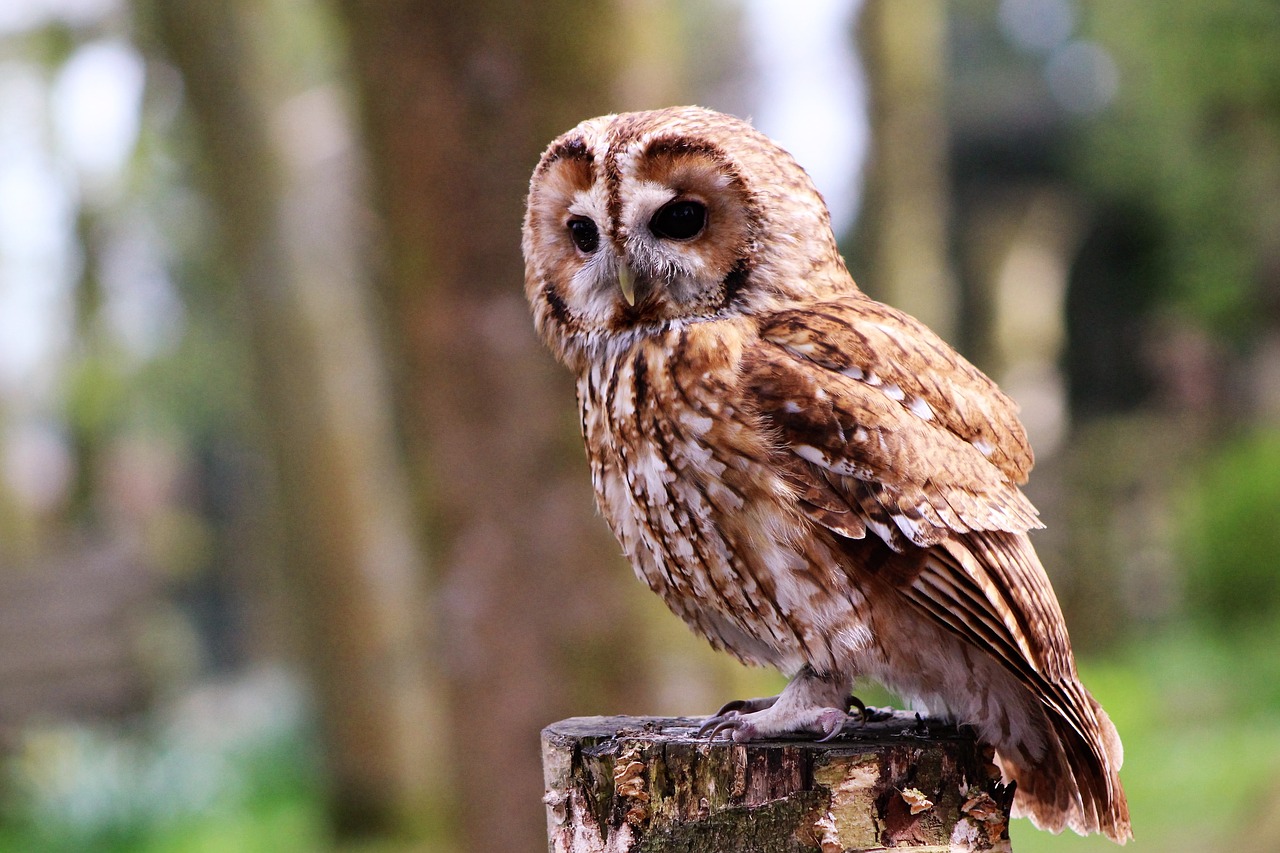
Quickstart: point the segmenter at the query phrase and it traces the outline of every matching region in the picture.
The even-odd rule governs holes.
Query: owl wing
[[[859,295],[772,314],[763,326],[757,346],[747,357],[749,394],[792,451],[821,470],[826,480],[889,546],[900,552],[906,540],[923,547],[975,529],[1020,532],[1039,526],[1036,510],[1016,487],[1025,480],[1034,461],[1014,404],[985,376],[918,321],[894,309]]]
[[[785,451],[783,464],[806,512],[813,520],[850,540],[864,539],[868,529],[894,553],[881,557],[902,593],[938,622],[996,654],[1013,673],[1042,691],[1061,679],[1074,680],[1074,668],[1061,612],[1042,568],[1022,533],[1040,526],[1036,511],[1019,489],[1034,462],[1014,403],[987,378],[917,320],[863,296],[850,296],[772,315],[762,325],[759,340],[744,358],[745,391]],[[1075,702],[1061,695],[1064,713]]]

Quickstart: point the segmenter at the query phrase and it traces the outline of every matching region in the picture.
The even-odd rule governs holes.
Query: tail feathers
[[[1120,845],[1132,837],[1127,801],[1118,776],[1123,760],[1123,750],[1116,730],[1103,708],[1085,692],[1092,714],[1084,715],[1090,724],[1083,735],[1071,722],[1045,706],[1047,742],[1044,752],[1038,759],[1031,759],[1015,750],[997,752],[997,759],[1005,776],[1017,782],[1013,815],[1029,817],[1037,827],[1057,834],[1067,827],[1082,835],[1101,832]]]

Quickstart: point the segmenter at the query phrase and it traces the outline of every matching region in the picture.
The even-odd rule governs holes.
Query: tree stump
[[[827,744],[806,740],[777,740],[743,744],[697,736],[700,718],[579,717],[552,724],[542,731],[542,749],[551,853],[853,853],[857,851],[1010,851],[1007,827],[1013,788],[1002,786],[989,749],[978,744],[969,731],[899,711],[882,720],[847,726],[845,733]]]

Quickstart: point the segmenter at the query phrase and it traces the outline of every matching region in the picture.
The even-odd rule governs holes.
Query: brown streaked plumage
[[[731,703],[707,723],[739,740],[800,732],[835,735],[845,720],[853,678],[874,677],[926,710],[971,724],[994,749],[1006,779],[1018,783],[1014,808],[1046,829],[1104,833],[1122,843],[1131,833],[1119,772],[1123,753],[1114,726],[1079,681],[1061,610],[1026,533],[1040,522],[1021,490],[1033,459],[1014,404],[988,379],[918,321],[859,292],[838,253],[823,200],[791,156],[742,121],[703,109],[686,107],[592,118],[553,142],[533,174],[524,229],[525,287],[541,338],[577,376],[581,423],[599,506],[638,574],[691,628],[747,663],[774,665],[793,677],[781,696]]]

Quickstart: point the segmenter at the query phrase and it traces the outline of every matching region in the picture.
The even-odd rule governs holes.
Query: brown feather
[[[839,257],[825,205],[804,172],[787,153],[742,121],[695,107],[589,119],[551,144],[533,176],[524,227],[525,287],[540,336],[577,377],[581,424],[598,503],[638,575],[693,629],[740,659],[794,673],[788,701],[748,715],[767,732],[799,731],[840,701],[855,675],[873,676],[905,695],[975,726],[1017,788],[1015,808],[1046,829],[1104,833],[1119,842],[1130,836],[1127,806],[1118,775],[1123,756],[1115,728],[1078,679],[1062,612],[1026,534],[1041,522],[1021,490],[1034,461],[1014,404],[996,385],[915,319],[861,295]],[[702,227],[683,235],[662,234],[653,217],[674,200],[703,211]],[[599,238],[584,247],[570,234],[570,221],[590,220]]]
[[[793,310],[764,318],[760,342],[743,357],[744,380],[763,414],[775,425],[787,446],[823,469],[828,484],[873,523],[896,528],[891,546],[905,538],[921,546],[937,544],[954,533],[989,529],[1021,532],[1040,526],[1035,509],[1016,487],[1031,465],[1031,456],[1013,403],[971,366],[929,333],[914,357],[899,353],[890,359],[870,345],[886,337],[905,353],[909,341],[901,336],[918,331],[903,316],[861,296],[814,304],[804,312]]]
[[[1078,680],[1062,614],[1048,580],[1024,533],[1039,524],[1034,509],[1017,488],[1033,461],[1013,405],[987,378],[904,315],[861,297],[848,297],[764,318],[760,342],[743,357],[744,378],[761,411],[789,449],[809,463],[808,487],[839,495],[849,509],[911,568],[897,590],[932,620],[1000,661],[1043,705],[1062,753],[1062,767],[1087,796],[1071,808],[1034,806],[1035,796],[1023,794],[1023,807],[1043,825],[1059,829],[1073,822],[1122,838],[1127,832],[1123,794],[1114,778],[1122,757],[1110,748],[1119,738]],[[833,513],[826,507],[809,518],[843,537],[859,528],[838,515],[839,526],[827,524]],[[913,398],[926,401],[931,418],[922,417],[910,408]],[[1026,768],[1006,760],[1012,778],[1027,777]],[[856,574],[861,566],[855,557],[849,567]],[[905,335],[919,335],[915,349]],[[1098,814],[1113,816],[1100,825]]]

